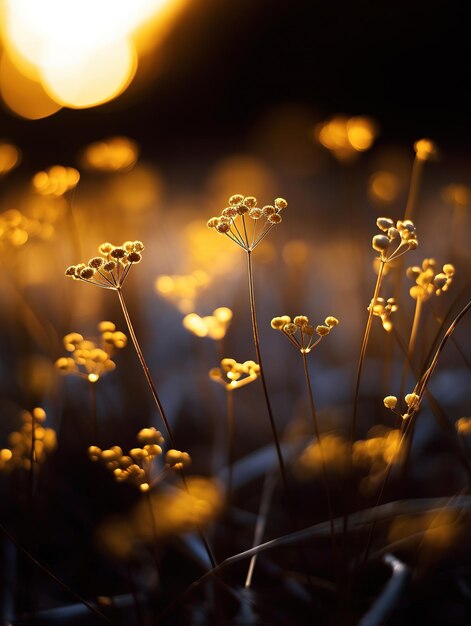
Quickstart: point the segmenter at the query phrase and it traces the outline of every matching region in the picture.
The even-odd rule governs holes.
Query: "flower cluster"
[[[213,311],[212,315],[201,317],[197,313],[192,313],[185,316],[182,323],[185,328],[198,337],[208,337],[215,340],[220,340],[225,336],[233,315],[231,309],[224,307],[219,307]]]
[[[103,450],[96,446],[90,446],[88,450],[89,458],[95,462],[101,461],[106,468],[112,471],[117,482],[129,482],[137,486],[142,492],[146,492],[160,480],[166,470],[178,471],[190,464],[191,459],[188,453],[172,449],[167,451],[165,458],[165,468],[154,477],[154,461],[163,454],[162,447],[164,440],[161,432],[151,427],[142,429],[138,434],[137,438],[142,447],[131,448],[126,456],[120,447],[116,446]]]
[[[252,251],[264,238],[275,224],[279,224],[282,220],[281,211],[286,208],[288,204],[284,198],[276,198],[273,205],[267,205],[260,208],[255,197],[245,197],[239,193],[230,197],[228,202],[229,206],[223,210],[220,216],[213,217],[207,222],[208,228],[214,228],[218,233],[226,235],[242,248],[248,252]],[[262,228],[258,227],[260,222]]]
[[[400,429],[389,429],[379,426],[373,428],[368,434],[368,438],[364,440],[359,440],[354,442],[352,452],[352,459],[355,466],[368,468],[368,476],[362,479],[360,483],[360,488],[365,495],[370,495],[376,492],[379,486],[384,479],[385,475],[390,465],[398,463],[402,460],[403,446],[402,448],[403,437]]]
[[[403,414],[402,414],[396,409],[398,400],[396,396],[386,396],[383,400],[385,407],[389,409],[404,420],[408,419],[412,413],[418,411],[420,403],[420,398],[416,393],[412,392],[407,394],[404,399],[407,407],[407,411]]]
[[[55,363],[56,368],[65,374],[72,374],[88,380],[93,383],[98,381],[100,377],[110,371],[114,370],[116,366],[111,357],[117,349],[123,349],[127,343],[127,338],[125,334],[116,330],[116,326],[112,322],[104,321],[97,326],[101,334],[100,346],[90,340],[85,340],[81,334],[73,332],[66,335],[63,339],[65,349],[71,353],[71,357],[60,357]]]
[[[75,279],[90,283],[106,289],[118,290],[122,286],[127,276],[132,265],[140,262],[142,257],[141,253],[144,248],[143,242],[137,241],[126,241],[120,246],[115,246],[109,242],[101,244],[98,248],[100,255],[90,259],[87,265],[82,263],[77,265],[68,267],[65,274]]]
[[[8,438],[9,448],[0,450],[0,469],[11,470],[11,469],[22,468],[27,470],[31,469],[31,459],[35,463],[43,463],[48,455],[55,449],[57,443],[56,434],[53,429],[45,427],[46,413],[42,408],[37,407],[31,412],[27,411],[23,411],[22,416],[22,425],[19,431],[11,432]]]
[[[382,233],[374,236],[372,242],[373,249],[379,252],[381,261],[385,263],[391,262],[401,256],[409,250],[418,248],[418,241],[415,226],[411,220],[397,221],[396,226],[391,218],[379,217],[376,223]]]
[[[246,385],[256,380],[260,373],[260,366],[253,361],[246,361],[242,363],[238,363],[235,359],[229,358],[223,358],[220,363],[221,367],[211,369],[209,373],[210,378],[216,382],[222,385],[228,390],[235,389]]]
[[[288,315],[272,318],[271,324],[272,328],[283,332],[293,345],[303,353],[308,353],[320,342],[322,338],[330,333],[333,327],[337,326],[339,323],[338,319],[332,316],[328,316],[323,324],[313,327],[310,323],[308,317],[303,315],[296,316],[292,321]]]
[[[382,297],[378,297],[373,307],[373,301],[373,299],[368,307],[368,311],[370,311],[372,306],[373,308],[373,315],[380,317],[383,327],[387,332],[391,331],[393,327],[392,321],[390,319],[391,315],[399,309],[394,298],[390,298],[386,300]]]
[[[453,279],[455,269],[453,265],[449,264],[444,264],[442,272],[437,272],[437,262],[432,258],[428,258],[423,260],[421,267],[417,266],[412,266],[407,269],[406,274],[409,279],[414,280],[416,284],[412,286],[409,292],[411,297],[416,300],[420,300],[424,301],[435,295],[439,296],[443,292],[447,291]]]

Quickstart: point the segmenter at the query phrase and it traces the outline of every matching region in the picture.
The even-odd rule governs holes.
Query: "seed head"
[[[252,209],[256,207],[257,203],[257,199],[254,197],[245,197],[243,201],[243,203],[248,209]]]
[[[101,257],[92,257],[94,258],[90,259],[88,263],[89,267],[96,269],[100,268],[103,264],[104,263],[104,259]]]
[[[244,200],[244,196],[240,194],[233,194],[229,199],[229,204],[232,206],[236,206],[242,204]]]
[[[282,220],[282,216],[277,213],[273,213],[275,214],[269,215],[267,219],[269,223],[274,224],[279,224]]]
[[[120,247],[116,247],[110,252],[110,256],[115,259],[121,259],[125,257],[126,256],[126,252],[124,248]]]
[[[391,410],[395,409],[395,408],[397,404],[397,397],[393,396],[386,396],[383,401],[385,407]]]
[[[276,198],[274,203],[276,208],[276,209],[281,210],[285,209],[288,205],[287,201],[283,198]]]
[[[138,252],[132,251],[134,252],[130,252],[127,256],[127,260],[131,263],[138,263],[141,261],[142,257]]]

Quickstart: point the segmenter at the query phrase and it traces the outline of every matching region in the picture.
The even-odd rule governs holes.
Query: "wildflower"
[[[328,316],[325,320],[324,324],[319,325],[314,328],[310,323],[308,317],[304,315],[298,315],[293,320],[287,315],[276,317],[271,320],[271,325],[273,329],[282,331],[295,347],[303,353],[307,354],[320,342],[322,338],[330,333],[333,327],[337,326],[339,323],[338,319],[332,316]]]
[[[8,438],[9,448],[0,450],[0,469],[4,468],[7,470],[22,468],[27,470],[31,470],[31,462],[36,463],[43,463],[47,457],[56,447],[57,443],[56,434],[54,430],[44,426],[46,419],[46,413],[41,407],[36,407],[31,412],[27,411],[23,411],[21,417],[23,423],[20,429],[11,433]]]
[[[256,380],[260,373],[260,366],[253,361],[246,361],[242,363],[238,363],[235,359],[229,358],[223,358],[220,363],[221,367],[211,369],[209,373],[210,378],[216,382],[224,386],[228,391],[242,387]]]
[[[125,334],[116,330],[114,323],[107,321],[103,321],[97,326],[101,333],[101,341],[99,345],[90,340],[85,340],[81,334],[73,332],[66,335],[63,339],[65,349],[71,353],[71,357],[62,357],[56,360],[55,365],[58,370],[65,374],[71,374],[84,378],[93,383],[106,373],[115,369],[116,365],[110,357],[114,354],[115,350],[124,348],[128,342]]]
[[[66,276],[71,277],[76,280],[82,280],[106,289],[119,290],[122,286],[133,264],[139,263],[142,257],[141,253],[145,246],[139,241],[126,241],[120,246],[115,246],[109,243],[104,243],[99,246],[99,250],[100,256],[93,257],[87,264],[80,264],[68,267],[65,272]]]
[[[425,301],[434,295],[438,296],[447,291],[453,279],[455,269],[453,265],[449,264],[445,264],[441,272],[437,272],[437,264],[434,258],[428,258],[423,260],[422,265],[409,267],[406,272],[408,278],[414,280],[416,284],[411,287],[409,293],[413,299]]]
[[[155,475],[155,460],[163,455],[162,446],[165,440],[159,430],[151,427],[142,429],[138,434],[137,438],[141,446],[130,449],[128,454],[124,454],[122,449],[118,446],[103,450],[94,445],[89,447],[88,452],[90,460],[103,463],[106,468],[113,472],[114,477],[117,482],[128,482],[137,486],[141,492],[147,492],[162,479],[165,469],[178,470],[189,464],[191,460],[187,453],[169,449],[165,458],[166,468]]]
[[[394,298],[390,298],[385,301],[385,299],[381,297],[377,297],[375,304],[373,305],[373,300],[368,307],[368,312],[373,308],[373,315],[380,317],[383,327],[387,332],[391,331],[393,327],[392,321],[390,319],[391,314],[398,310],[396,303]]]
[[[222,211],[220,216],[210,218],[207,223],[208,227],[214,229],[220,234],[224,234],[247,252],[253,251],[256,247],[266,236],[275,224],[279,224],[282,220],[281,212],[287,207],[288,203],[284,198],[276,198],[273,205],[267,205],[261,208],[257,206],[258,202],[256,198],[251,196],[245,197],[239,193],[229,197],[228,206]],[[260,221],[262,227],[258,227]]]
[[[396,221],[396,226],[391,218],[379,217],[376,222],[378,227],[383,233],[374,236],[372,242],[373,249],[379,252],[381,261],[388,263],[404,254],[409,250],[417,248],[418,242],[415,226],[411,220]]]

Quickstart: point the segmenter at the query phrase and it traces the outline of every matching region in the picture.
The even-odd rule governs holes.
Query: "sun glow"
[[[3,63],[13,67],[27,82],[44,92],[43,99],[49,98],[57,107],[50,106],[51,113],[63,106],[74,108],[85,108],[98,105],[113,99],[125,90],[132,80],[136,72],[141,44],[144,48],[149,44],[142,28],[151,29],[155,33],[169,17],[169,9],[181,4],[181,0],[105,0],[85,0],[64,2],[60,0],[4,0],[2,16]],[[0,90],[7,105],[18,114],[33,119],[44,116],[31,105],[27,107],[24,102],[25,94],[12,94],[4,80],[0,84]]]

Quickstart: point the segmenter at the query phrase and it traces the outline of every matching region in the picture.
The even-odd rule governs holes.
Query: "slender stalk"
[[[369,311],[367,322],[363,336],[357,370],[354,400],[353,407],[353,412],[351,428],[351,434],[350,439],[352,445],[355,438],[356,432],[359,395],[361,378],[364,361],[372,323],[374,309],[378,298],[384,272],[385,265],[385,261],[381,260],[373,297]]]
[[[323,451],[320,431],[314,401],[311,382],[307,362],[307,357],[305,352],[301,351],[304,369],[305,378],[308,391],[311,415],[315,433],[321,453],[322,479],[327,502],[331,535],[332,547],[335,553],[336,546],[335,533],[333,519],[334,519],[330,492],[328,482],[326,466]]]
[[[281,450],[281,447],[272,410],[267,388],[261,354],[257,322],[254,292],[252,259],[251,251],[247,249],[247,263],[249,290],[249,294],[251,315],[254,343],[258,364],[260,368],[260,375],[271,428],[273,436],[281,474],[284,486],[287,488],[287,480],[285,466]]]
[[[421,180],[423,171],[424,159],[419,159],[416,154],[413,162],[409,192],[405,212],[404,219],[413,219],[414,214],[416,209]]]
[[[98,441],[98,433],[97,412],[96,393],[95,382],[89,381],[89,385],[91,408],[91,427],[92,441],[97,444]]]
[[[134,346],[142,367],[153,397],[155,403],[164,423],[169,439],[171,445],[175,448],[175,440],[171,428],[151,377],[150,372],[141,349],[132,324],[125,302],[122,292],[121,287],[117,285],[116,290],[126,323]]]
[[[422,311],[423,299],[419,297],[417,298],[412,326],[410,336],[407,352],[407,357],[404,362],[400,390],[400,397],[404,397],[405,388],[409,371],[409,364],[412,360],[413,355],[416,343],[417,335]]]
[[[128,312],[120,286],[115,287],[126,322],[129,332],[149,386],[154,400],[162,418],[167,431],[170,443],[172,447],[176,447],[175,442],[171,428],[151,377],[150,372],[139,344]],[[199,530],[199,534],[208,556],[210,563],[214,567],[216,563],[214,556],[207,540],[203,532]],[[188,489],[183,470],[180,473],[185,489]]]
[[[227,418],[227,466],[228,470],[227,487],[227,492],[226,497],[228,504],[231,500],[234,456],[234,414],[233,391],[227,387],[226,392]]]
[[[70,587],[60,579],[49,569],[35,558],[32,553],[22,546],[20,542],[0,523],[0,530],[16,548],[44,573],[52,579],[57,584],[87,608],[91,612],[101,619],[109,623],[113,623],[92,604],[78,594]]]
[[[253,549],[261,543],[265,530],[268,517],[268,513],[276,482],[276,474],[272,472],[266,475],[264,482],[261,501],[254,534]],[[257,558],[257,554],[254,554],[250,561],[245,583],[245,588],[248,589],[251,587],[253,575]]]
[[[28,500],[31,511],[31,514],[33,511],[33,502],[34,480],[34,470],[36,458],[35,451],[36,440],[35,425],[35,421],[34,412],[31,412],[32,421],[31,424],[32,429],[31,432],[31,440],[30,463],[30,469],[28,477]],[[31,517],[33,520],[33,513]]]
[[[145,492],[145,498],[147,502],[150,518],[154,543],[151,550],[156,570],[157,576],[160,581],[161,578],[160,569],[158,557],[156,550],[158,536],[157,531],[157,527],[152,503],[149,492]]]

